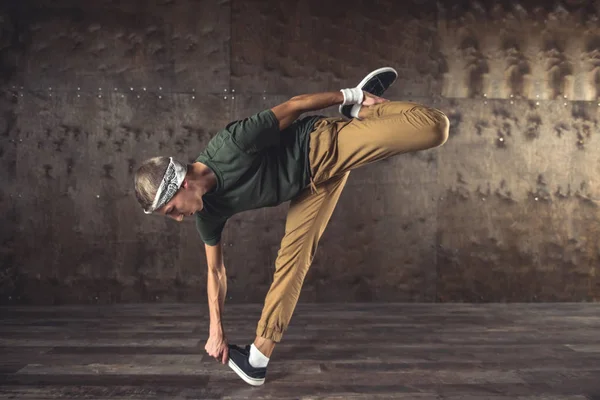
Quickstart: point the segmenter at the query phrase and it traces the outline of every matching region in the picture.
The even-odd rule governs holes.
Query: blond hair
[[[135,194],[138,202],[144,210],[150,209],[168,166],[170,161],[170,157],[154,157],[143,162],[141,166],[137,170],[135,174]]]

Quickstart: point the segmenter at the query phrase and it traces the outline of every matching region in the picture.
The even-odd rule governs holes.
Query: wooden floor
[[[366,305],[362,304],[338,305],[299,305],[289,330],[271,360],[265,386],[256,389],[246,385],[226,366],[220,365],[204,353],[207,325],[206,308],[199,305],[143,305],[48,307],[0,307],[0,398],[28,399],[416,399],[577,399],[600,400],[600,304],[473,305],[407,304]],[[227,307],[225,323],[231,343],[243,344],[251,340],[261,305]]]

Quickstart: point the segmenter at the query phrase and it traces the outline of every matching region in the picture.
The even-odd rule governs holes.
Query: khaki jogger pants
[[[442,145],[448,138],[449,120],[441,111],[414,103],[400,102],[386,102],[367,108],[367,115],[360,120],[342,121],[338,118],[330,118],[319,120],[310,136],[310,150],[309,157],[312,179],[312,184],[292,199],[287,217],[285,231],[278,254],[273,282],[267,295],[256,335],[279,343],[290,321],[298,300],[305,277],[315,254],[319,241],[334,210],[351,170],[370,163],[403,153],[428,149]]]

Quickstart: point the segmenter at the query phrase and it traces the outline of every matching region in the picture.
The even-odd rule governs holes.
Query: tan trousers
[[[319,240],[325,229],[341,194],[351,170],[370,163],[403,153],[428,149],[442,145],[448,138],[449,122],[446,116],[438,110],[413,103],[399,102],[387,102],[367,108],[368,115],[360,120],[342,121],[338,118],[329,118],[318,121],[310,137],[310,150],[309,159],[312,176],[312,185],[304,190],[291,201],[287,217],[285,231],[278,254],[274,279],[266,298],[261,318],[256,331],[257,336],[279,342],[290,321],[299,297],[305,276],[315,255]]]

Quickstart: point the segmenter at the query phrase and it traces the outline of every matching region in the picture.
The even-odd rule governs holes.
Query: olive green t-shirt
[[[196,214],[196,225],[202,240],[209,245],[216,245],[220,241],[222,231],[228,218],[237,213],[258,208],[275,206],[291,199],[310,183],[310,170],[308,160],[308,149],[309,135],[320,116],[310,116],[296,121],[283,131],[279,131],[279,122],[273,112],[269,109],[242,120],[230,123],[225,129],[220,131],[211,139],[206,148],[196,159],[207,166],[216,174],[217,183],[215,188],[203,196],[204,208]]]

